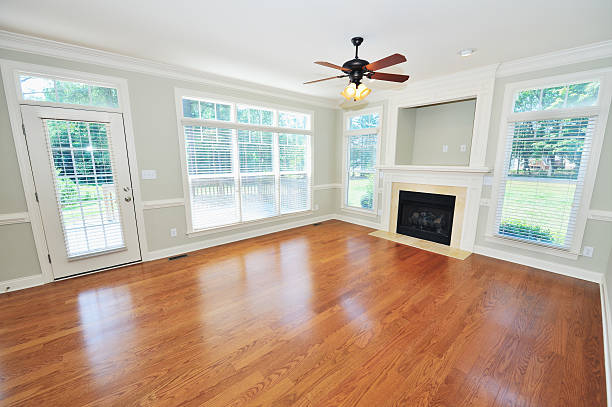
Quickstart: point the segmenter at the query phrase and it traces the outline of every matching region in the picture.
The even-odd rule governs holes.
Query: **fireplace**
[[[456,197],[452,195],[447,195],[400,190],[399,195],[397,225],[397,233],[422,239],[450,246]]]

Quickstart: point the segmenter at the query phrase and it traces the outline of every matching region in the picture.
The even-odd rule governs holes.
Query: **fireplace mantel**
[[[410,165],[384,165],[375,167],[380,171],[391,171],[396,172],[400,171],[415,172],[435,172],[433,173],[442,172],[463,173],[486,174],[491,173],[491,169],[487,167],[479,167],[457,166],[432,166]]]
[[[490,169],[486,167],[442,166],[384,165],[377,167],[382,183],[381,225],[387,232],[396,232],[390,224],[398,207],[393,205],[398,190],[393,188],[394,183],[414,184],[413,190],[422,192],[445,193],[437,191],[431,191],[432,187],[439,190],[439,187],[462,187],[465,191],[465,202],[460,215],[460,219],[471,219],[464,223],[458,240],[458,244],[453,246],[466,251],[473,251],[476,233],[476,228],[480,205],[480,200],[484,177],[489,173]]]

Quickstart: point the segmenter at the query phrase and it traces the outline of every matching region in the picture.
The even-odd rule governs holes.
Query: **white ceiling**
[[[172,64],[308,94],[341,99],[339,93],[344,83],[342,79],[302,86],[302,82],[334,75],[337,71],[312,64],[316,59],[341,64],[354,56],[350,38],[359,34],[365,38],[359,56],[372,62],[395,52],[405,54],[408,62],[383,71],[410,74],[410,81],[606,40],[612,39],[612,0],[471,0],[467,1],[447,0],[374,0],[330,1],[262,0],[208,1],[124,0],[86,1],[80,0],[1,0],[0,5],[0,28],[6,30]],[[479,52],[464,59],[456,54],[461,48],[476,48]],[[399,85],[373,81],[368,85],[375,90],[391,88]]]

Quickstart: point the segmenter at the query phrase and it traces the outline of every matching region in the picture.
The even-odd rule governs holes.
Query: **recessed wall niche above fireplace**
[[[399,194],[396,232],[401,234],[418,238],[450,246],[452,233],[453,221],[456,197],[451,195],[429,193],[401,190]]]

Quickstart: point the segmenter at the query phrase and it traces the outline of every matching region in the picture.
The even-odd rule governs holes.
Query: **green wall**
[[[182,183],[174,89],[178,87],[285,106],[291,108],[313,110],[314,114],[313,154],[314,158],[313,177],[314,185],[339,183],[337,130],[342,111],[267,95],[193,82],[176,80],[59,59],[12,51],[0,50],[0,58],[118,77],[127,79],[128,83],[136,151],[136,159],[140,170],[147,169],[157,169],[157,180],[139,180],[143,201],[183,198]],[[40,274],[30,224],[0,226],[1,256],[0,281]],[[0,201],[0,214],[27,211],[4,94],[0,98],[0,168],[3,174]],[[227,236],[237,231],[222,232],[200,237],[187,238],[184,233],[186,226],[184,207],[172,207],[144,211],[146,238],[150,250],[158,250]],[[335,212],[339,202],[337,189],[313,190],[313,203],[320,208],[308,217],[317,217]],[[179,232],[177,238],[171,238],[169,232],[170,227],[176,227]],[[266,227],[281,224],[286,221],[275,221],[265,224]],[[257,227],[251,226],[239,229],[243,232]]]

